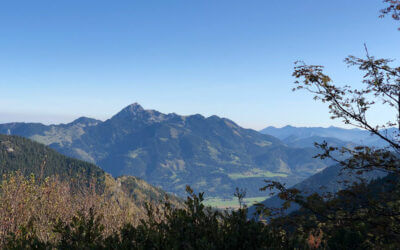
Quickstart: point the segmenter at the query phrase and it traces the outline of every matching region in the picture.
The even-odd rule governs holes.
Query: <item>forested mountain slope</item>
[[[315,193],[320,195],[329,194],[334,194],[349,187],[354,183],[359,183],[361,178],[362,180],[367,182],[384,177],[387,173],[379,171],[366,172],[362,174],[356,174],[356,171],[342,170],[342,167],[338,165],[335,165],[328,167],[316,174],[291,187],[299,190],[304,197],[306,197]],[[275,195],[262,202],[266,207],[279,208],[283,206],[284,201],[280,199],[277,195]],[[293,212],[299,208],[299,205],[293,204],[286,212],[287,213]],[[249,215],[252,216],[255,211],[255,206],[249,208]]]
[[[154,110],[146,110],[136,103],[125,108],[111,118],[103,122],[87,118],[82,118],[69,124],[45,126],[40,124],[18,123],[0,124],[0,133],[21,135],[43,143],[66,155],[95,163],[114,176],[127,175],[137,176],[167,191],[183,195],[186,184],[191,185],[195,190],[204,191],[210,196],[221,197],[227,197],[233,194],[235,187],[242,187],[247,189],[249,197],[260,195],[258,190],[266,177],[292,184],[296,183],[326,167],[330,163],[311,158],[316,154],[316,149],[309,149],[290,148],[276,138],[268,135],[264,135],[256,131],[242,128],[230,120],[213,116],[206,118],[200,115],[182,116],[175,114],[163,114]]]
[[[24,175],[28,176],[33,174],[38,181],[42,181],[47,177],[56,177],[62,181],[70,183],[72,187],[78,190],[87,188],[94,185],[98,193],[105,193],[109,194],[111,199],[123,199],[135,207],[141,207],[147,202],[152,202],[157,203],[164,199],[166,194],[163,190],[152,186],[140,179],[130,176],[125,176],[115,179],[94,164],[67,157],[44,145],[18,136],[0,135],[0,180],[3,175],[19,171]],[[180,203],[180,201],[171,195],[169,195],[173,203]],[[144,210],[138,208],[136,212],[144,213]]]

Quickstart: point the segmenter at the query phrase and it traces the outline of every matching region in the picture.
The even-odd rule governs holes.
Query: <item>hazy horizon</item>
[[[0,117],[5,118],[3,117],[7,118],[11,121],[4,121],[0,120],[0,124],[11,123],[15,122],[36,123],[41,123],[45,125],[53,125],[66,124],[70,123],[79,118],[84,117],[95,119],[99,120],[103,122],[111,118],[114,114],[108,117],[103,118],[84,115],[76,116],[70,115],[72,116],[62,116],[55,114],[32,114],[28,115],[20,114],[14,114],[0,113]],[[307,125],[301,126],[296,126],[291,124],[287,124],[280,126],[270,125],[268,124],[260,128],[245,127],[238,123],[237,124],[245,128],[257,130],[258,131],[271,126],[273,127],[280,128],[287,126],[300,127],[321,127],[328,128],[334,125],[322,126],[316,126],[318,125],[312,126]],[[348,129],[354,128],[351,126],[346,126],[339,124],[339,126],[333,126],[336,127]],[[184,116],[195,115],[194,113],[185,115],[174,112],[170,112],[175,114]],[[233,122],[237,123],[237,122],[233,120],[228,117],[221,116],[220,118],[226,118],[233,121]],[[206,115],[200,114],[207,118],[214,115]],[[149,109],[140,105],[146,110],[155,110],[153,109]],[[166,114],[171,114],[169,113],[160,112]]]
[[[0,11],[0,26],[2,34],[0,45],[0,123],[19,122],[66,123],[83,116],[106,120],[130,103],[137,102],[147,109],[153,109],[164,113],[215,115],[228,118],[244,127],[258,130],[268,126],[343,126],[341,121],[330,121],[327,106],[313,101],[311,94],[303,92],[292,92],[293,82],[292,73],[295,60],[303,60],[307,63],[324,65],[336,83],[360,86],[360,75],[357,69],[347,67],[342,60],[348,55],[364,56],[364,42],[375,57],[400,58],[400,51],[389,50],[395,47],[400,36],[392,19],[378,19],[378,11],[384,5],[378,1],[277,1],[232,1],[222,0],[197,2],[177,1],[124,1],[112,3],[106,1],[86,2],[76,1],[60,2],[48,1],[34,2],[30,1],[2,3]],[[379,122],[388,120],[390,112],[379,107],[370,115],[372,120]]]

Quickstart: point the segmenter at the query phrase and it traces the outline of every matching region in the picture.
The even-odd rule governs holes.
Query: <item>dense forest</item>
[[[3,176],[3,175],[14,171],[18,171],[25,175],[33,174],[40,179],[44,179],[45,177],[57,175],[60,180],[67,180],[73,182],[75,180],[78,185],[88,185],[94,182],[99,190],[100,191],[104,189],[105,172],[101,169],[93,164],[71,158],[60,154],[46,146],[18,136],[9,136],[0,134],[0,175]]]

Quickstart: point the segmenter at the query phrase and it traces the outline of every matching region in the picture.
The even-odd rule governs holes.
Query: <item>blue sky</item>
[[[312,96],[304,92],[290,92],[293,85],[293,62],[300,59],[311,64],[322,64],[337,82],[357,85],[360,81],[359,73],[342,62],[348,54],[363,56],[363,42],[368,45],[370,53],[379,57],[400,58],[400,33],[391,19],[378,19],[378,10],[383,6],[380,0],[344,0],[328,1],[306,0],[287,0],[237,1],[233,0],[169,1],[1,1],[0,9],[0,122],[18,121],[52,123],[68,122],[82,115],[102,119],[108,118],[130,103],[139,102],[144,108],[187,115],[198,113],[208,116],[214,114],[232,119],[244,127],[259,129],[270,125],[325,126],[341,124],[330,120],[325,106],[312,100]],[[380,109],[370,117],[377,121],[384,120],[392,115],[386,110]]]

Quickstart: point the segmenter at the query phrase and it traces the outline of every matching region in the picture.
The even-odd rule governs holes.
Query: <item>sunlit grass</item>
[[[246,172],[240,173],[234,173],[228,174],[229,178],[230,178],[233,180],[248,178],[261,177],[269,178],[274,177],[287,177],[287,174],[281,173],[275,173],[265,170],[257,169],[253,169],[251,170]]]
[[[228,198],[224,198],[210,197],[212,198],[207,198],[204,202],[205,205],[217,208],[237,208],[240,206],[236,197]],[[255,197],[245,198],[244,201],[247,206],[250,206],[260,202],[263,201],[269,197],[266,196],[262,196],[258,197]]]

